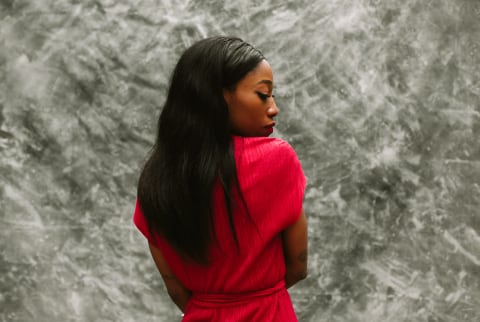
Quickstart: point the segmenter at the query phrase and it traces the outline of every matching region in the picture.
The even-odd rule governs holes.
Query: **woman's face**
[[[273,76],[271,68],[269,64],[266,60],[262,60],[255,69],[250,72],[242,79],[238,82],[233,90],[224,90],[224,97],[227,103],[229,110],[230,125],[234,134],[245,136],[269,136],[273,131],[275,124],[273,119],[278,113],[278,109],[276,105],[272,94],[273,86]]]

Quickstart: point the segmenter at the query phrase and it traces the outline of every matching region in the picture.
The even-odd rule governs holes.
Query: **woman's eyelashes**
[[[272,94],[273,95],[269,95],[261,92],[256,92],[258,96],[261,100],[265,102],[269,97],[275,98],[274,97],[276,96]]]

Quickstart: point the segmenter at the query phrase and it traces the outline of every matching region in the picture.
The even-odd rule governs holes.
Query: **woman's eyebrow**
[[[274,83],[270,80],[261,80],[254,85],[257,85],[263,83],[272,85]]]

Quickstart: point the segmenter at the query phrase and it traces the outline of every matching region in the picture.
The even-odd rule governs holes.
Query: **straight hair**
[[[211,37],[199,41],[186,50],[180,58],[173,72],[167,97],[158,120],[158,128],[156,140],[151,152],[143,168],[138,182],[137,197],[152,236],[161,235],[184,258],[202,264],[208,264],[208,251],[214,236],[212,197],[214,186],[219,181],[223,190],[229,223],[235,243],[239,246],[233,218],[233,191],[237,190],[248,213],[248,210],[239,187],[234,156],[228,108],[223,95],[224,89],[233,90],[238,82],[258,66],[264,58],[263,54],[251,45],[236,37]]]

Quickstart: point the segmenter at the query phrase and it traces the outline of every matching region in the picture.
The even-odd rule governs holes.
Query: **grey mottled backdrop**
[[[300,321],[480,321],[480,0],[302,0],[226,1],[182,0],[0,0],[0,321],[176,321],[181,315],[169,300],[143,240],[131,223],[139,169],[154,138],[156,119],[165,96],[169,75],[180,53],[195,41],[209,35],[235,34],[256,45],[268,58],[275,72],[277,102],[281,110],[277,134],[295,146],[308,178],[305,206],[310,221],[310,277],[290,290]]]

